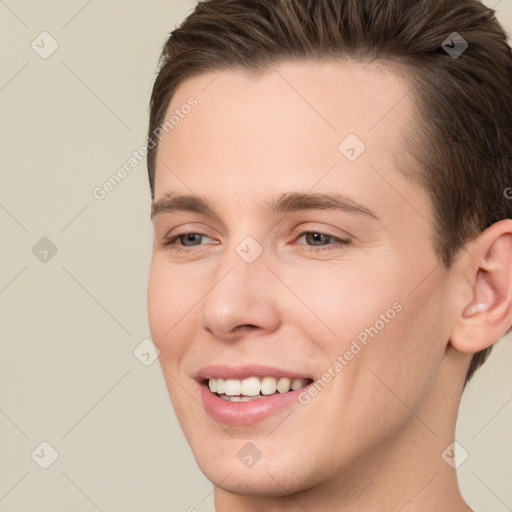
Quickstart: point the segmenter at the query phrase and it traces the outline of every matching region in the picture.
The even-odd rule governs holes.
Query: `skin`
[[[148,286],[148,308],[152,339],[161,351],[160,361],[175,412],[200,468],[215,485],[216,512],[240,511],[470,511],[459,492],[454,470],[440,456],[455,438],[455,423],[466,371],[472,354],[497,340],[512,323],[510,308],[511,220],[498,222],[469,244],[450,270],[443,268],[434,251],[432,209],[425,190],[403,174],[415,170],[400,139],[417,115],[408,80],[383,65],[342,62],[286,62],[256,76],[237,69],[204,74],[181,83],[168,108],[169,114],[195,96],[199,105],[160,141],[156,167],[155,202],[170,192],[205,196],[213,215],[188,212],[165,213],[154,217],[154,248]],[[200,368],[208,364],[260,363],[308,373],[318,379],[347,351],[360,332],[371,326],[396,302],[403,308],[307,405],[296,403],[265,420],[249,426],[220,425],[203,410],[195,375]],[[262,202],[289,191],[345,194],[376,213],[378,220],[365,215],[333,210],[310,210],[281,214],[268,213]],[[338,149],[338,144],[351,132],[365,143],[367,149],[352,163]],[[248,235],[258,242],[264,252],[249,264],[235,250]],[[250,440],[263,456],[251,469],[243,466],[236,453]],[[326,249],[318,254],[309,250],[316,242],[306,231],[350,239],[344,246],[326,237],[315,245]],[[206,234],[193,244],[184,237],[164,246],[165,236],[185,232]],[[486,303],[486,311],[472,311],[480,303]]]

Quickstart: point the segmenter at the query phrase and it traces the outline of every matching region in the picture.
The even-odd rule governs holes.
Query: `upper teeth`
[[[277,379],[273,377],[265,377],[261,378],[255,377],[250,377],[242,380],[217,378],[210,378],[208,381],[209,389],[214,393],[221,394],[225,394],[229,396],[234,396],[243,395],[247,396],[268,395],[274,394],[277,390],[280,393],[285,393],[291,390],[296,390],[308,385],[308,379],[292,379],[284,377]]]

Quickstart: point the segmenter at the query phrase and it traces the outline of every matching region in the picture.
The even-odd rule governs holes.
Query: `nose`
[[[256,334],[260,331],[267,334],[277,329],[281,321],[280,308],[281,292],[277,288],[278,280],[266,265],[267,259],[264,251],[253,261],[243,252],[243,248],[238,247],[238,252],[234,249],[230,250],[228,255],[223,255],[215,271],[209,288],[201,304],[201,313],[200,317],[201,327],[216,338],[228,341],[234,341],[246,335],[252,331]]]

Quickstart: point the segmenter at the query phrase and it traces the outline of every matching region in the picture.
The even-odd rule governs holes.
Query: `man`
[[[155,239],[148,289],[150,326],[174,409],[201,470],[215,485],[216,511],[471,511],[459,492],[455,471],[440,455],[453,445],[458,407],[464,386],[512,324],[512,214],[506,191],[512,180],[512,58],[506,35],[492,12],[476,0],[211,0],[202,2],[166,42],[151,101],[148,157]]]

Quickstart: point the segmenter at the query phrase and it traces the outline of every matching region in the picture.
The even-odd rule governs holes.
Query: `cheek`
[[[160,351],[159,361],[168,392],[176,415],[180,424],[184,421],[187,409],[193,409],[197,404],[191,402],[189,394],[183,392],[184,383],[180,379],[179,365],[190,344],[186,341],[191,337],[185,333],[187,314],[191,307],[197,300],[190,286],[183,286],[183,276],[179,276],[179,268],[171,268],[159,254],[153,254],[148,281],[147,295],[149,324],[152,340]]]
[[[410,293],[418,279],[418,272],[392,272],[383,268],[381,272],[373,272],[348,274],[334,273],[329,285],[324,285],[308,296],[310,307],[318,312],[324,322],[334,331],[335,335],[323,337],[319,343],[331,366],[339,356],[343,356],[342,367],[336,379],[336,396],[343,401],[359,400],[360,396],[370,396],[376,399],[372,406],[383,409],[380,405],[397,400],[393,392],[412,405],[418,402],[428,391],[444,355],[448,325],[442,306],[443,294],[442,282],[434,277]]]
[[[151,335],[154,343],[159,345],[166,332],[171,326],[167,312],[172,310],[172,294],[167,293],[168,287],[168,282],[163,274],[162,267],[155,262],[155,257],[153,257],[148,280],[147,295],[148,318]],[[163,348],[159,346],[160,350]]]
[[[388,302],[398,298],[394,303],[400,305],[401,310],[395,314],[387,323],[378,323],[368,317],[374,328],[383,326],[374,337],[368,337],[367,344],[358,356],[357,369],[354,368],[353,385],[358,388],[357,392],[358,396],[370,395],[374,397],[377,408],[383,410],[393,410],[396,402],[398,412],[408,412],[401,404],[401,400],[414,409],[419,407],[424,397],[428,396],[444,356],[446,341],[447,323],[442,307],[440,292],[442,288],[441,283],[432,282],[431,286],[418,289],[412,294],[388,296]],[[381,306],[390,306],[384,301]],[[380,312],[388,316],[384,310]]]
[[[312,314],[311,316],[319,326],[317,331],[323,335],[312,339],[317,345],[324,345],[322,348],[335,356],[347,349],[355,338],[376,323],[381,328],[380,315],[391,309],[389,316],[395,316],[396,311],[391,308],[398,299],[392,288],[382,281],[383,271],[364,264],[353,262],[348,258],[339,265],[312,265],[296,279],[293,289],[294,293],[302,300]]]
[[[184,278],[179,276],[179,269],[165,263],[159,255],[154,255],[151,264],[148,281],[147,296],[148,318],[151,335],[153,341],[160,351],[160,360],[168,365],[169,361],[176,361],[181,354],[185,350],[187,337],[183,330],[186,324],[185,320],[197,298],[197,291],[191,286],[184,286],[182,282]]]
[[[337,375],[330,390],[322,391],[316,407],[329,410],[333,424],[339,425],[330,442],[333,450],[350,453],[365,444],[372,446],[376,449],[390,437],[394,436],[415,418],[411,411],[415,411],[421,416],[421,409],[435,378],[443,352],[432,338],[437,328],[428,324],[429,330],[424,329],[424,318],[430,314],[425,308],[425,303],[402,300],[400,302],[403,308],[378,331],[362,330],[356,324],[361,322],[361,315],[355,323],[349,314],[345,323],[352,329],[368,334],[366,344],[361,343],[356,336],[340,336],[335,344],[329,348],[329,361],[334,362],[340,354],[346,362],[345,352],[355,340],[359,347],[354,355],[350,350],[351,358]],[[371,300],[378,312],[384,314],[392,298],[388,297],[382,298],[379,306],[375,298]],[[366,319],[362,321],[367,327],[375,325],[375,317],[366,310]]]

